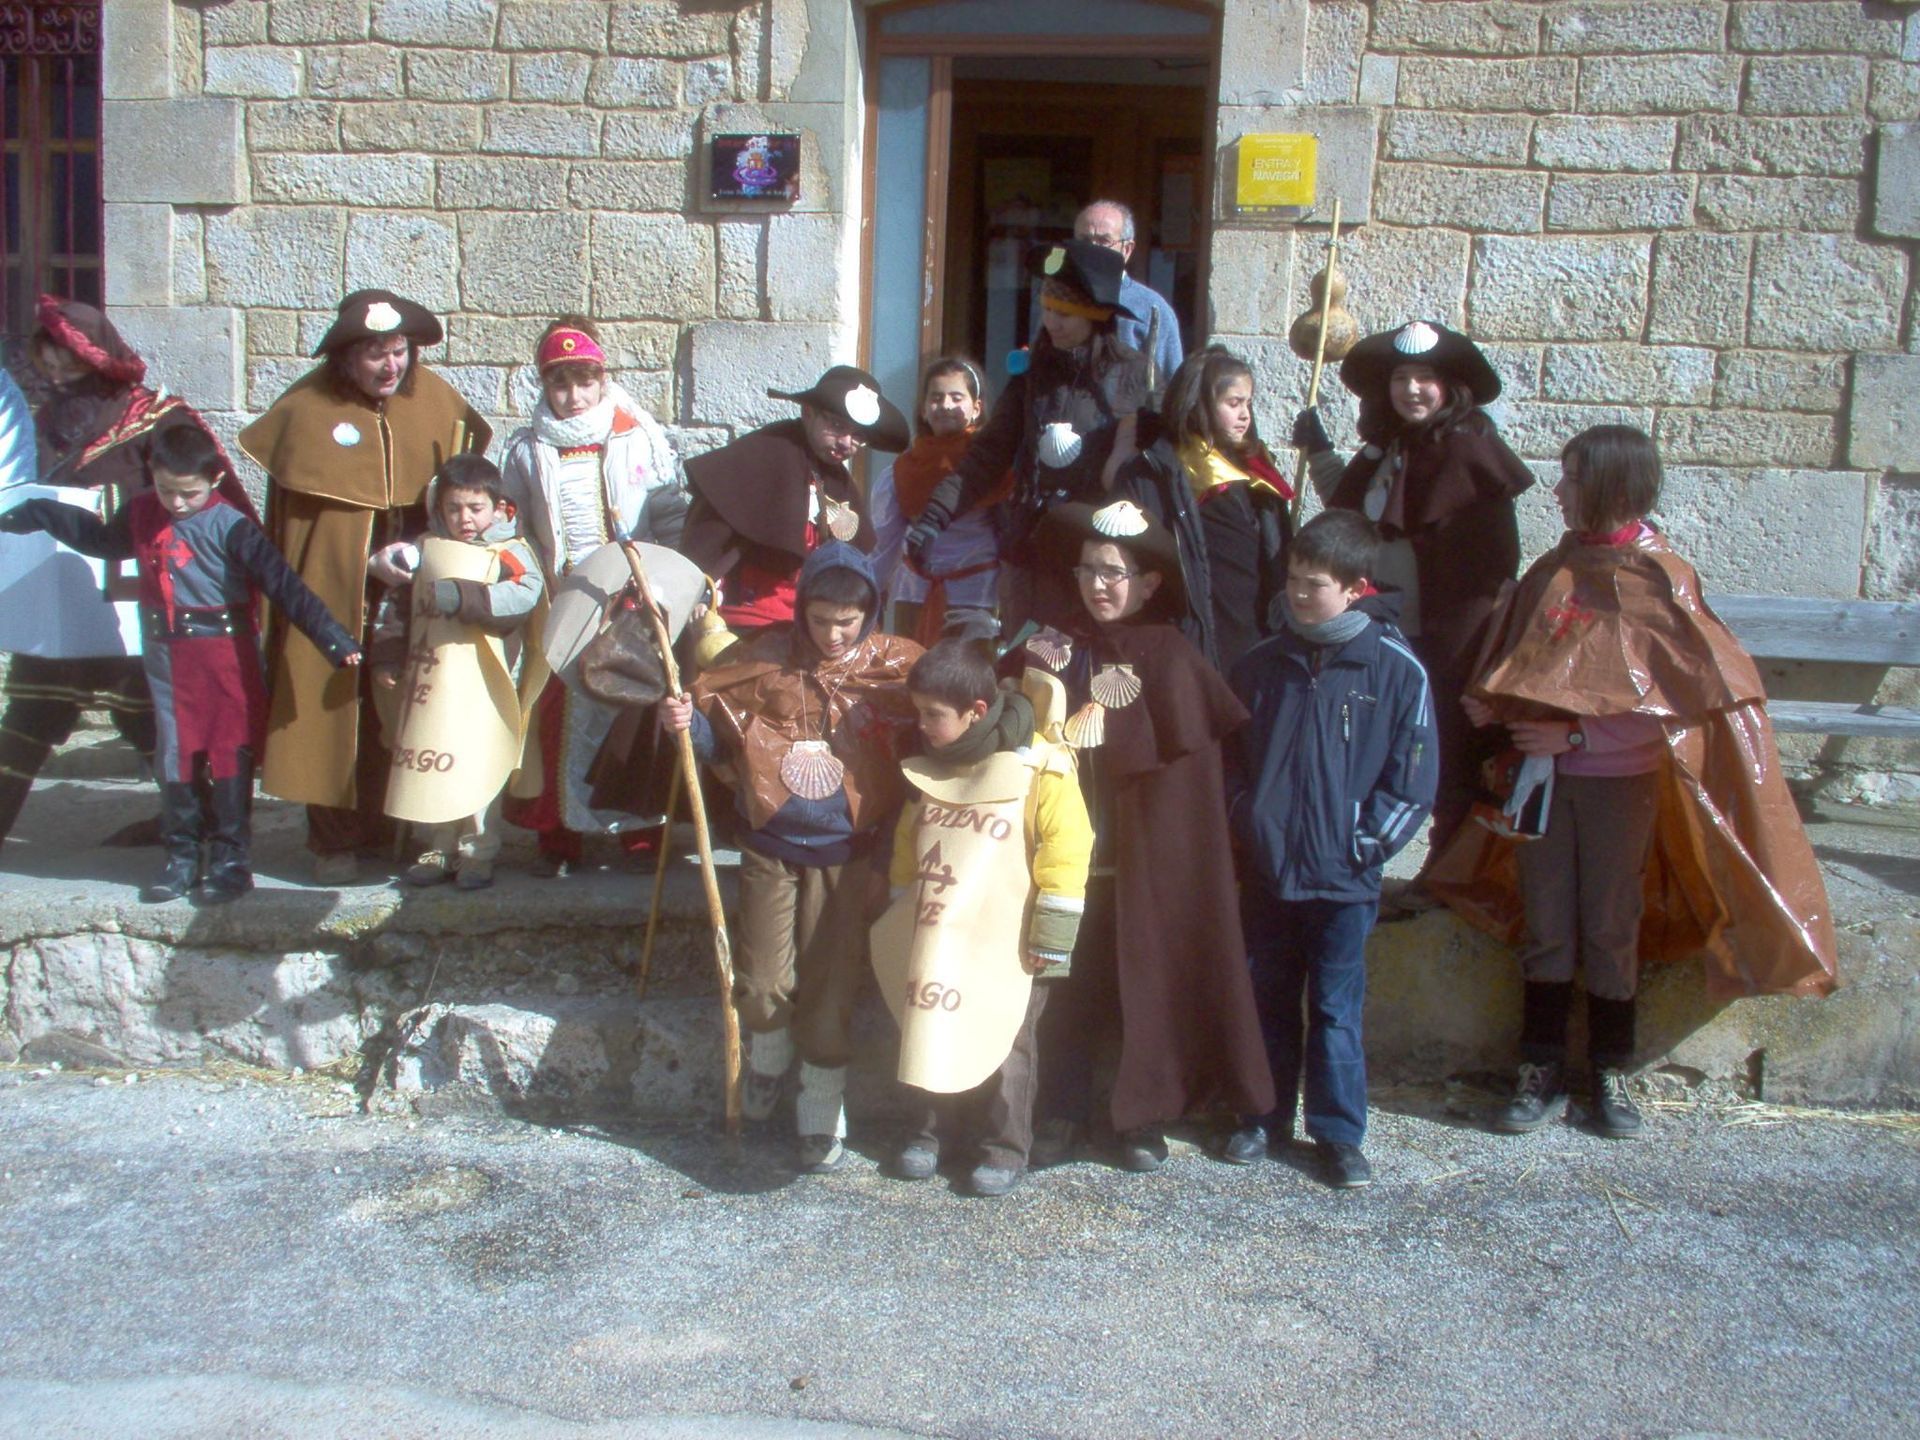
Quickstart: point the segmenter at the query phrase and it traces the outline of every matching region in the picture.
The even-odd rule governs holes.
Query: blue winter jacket
[[[1398,608],[1382,595],[1359,602],[1373,620],[1357,637],[1340,647],[1314,647],[1287,629],[1253,647],[1234,668],[1229,680],[1253,718],[1225,741],[1229,818],[1245,882],[1259,884],[1277,900],[1375,901],[1380,893],[1383,864],[1413,837],[1433,804],[1437,780],[1435,720],[1427,674],[1391,620]]]

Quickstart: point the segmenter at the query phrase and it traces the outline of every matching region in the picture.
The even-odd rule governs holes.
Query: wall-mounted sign
[[[1245,134],[1238,142],[1238,159],[1234,197],[1235,208],[1243,215],[1270,214],[1280,210],[1303,211],[1314,206],[1318,138],[1308,133]]]
[[[801,137],[798,133],[716,134],[711,141],[711,198],[716,200],[739,199],[792,201],[798,199]]]

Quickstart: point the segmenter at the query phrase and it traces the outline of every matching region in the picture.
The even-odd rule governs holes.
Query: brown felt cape
[[[681,548],[707,574],[721,579],[745,558],[774,574],[795,574],[807,553],[808,481],[817,476],[826,497],[855,507],[860,527],[851,543],[863,551],[871,551],[875,538],[863,498],[844,467],[819,465],[808,452],[803,425],[798,419],[774,423],[685,462],[685,473],[694,498]]]
[[[1161,623],[1103,627],[1091,640],[1090,665],[1131,664],[1144,687],[1138,700],[1105,714],[1105,738],[1094,760],[1095,784],[1109,787],[1104,816],[1115,877],[1121,1048],[1111,1101],[1112,1124],[1120,1132],[1210,1111],[1263,1116],[1275,1107],[1273,1084],[1255,1010],[1229,847],[1221,741],[1249,717],[1225,681],[1175,628]],[[1072,706],[1084,703],[1086,666],[1070,667]]]
[[[1835,933],[1824,882],[1782,774],[1760,677],[1753,663],[1701,596],[1698,576],[1661,535],[1651,532],[1624,546],[1584,544],[1572,534],[1534,565],[1493,617],[1479,676],[1470,689],[1507,720],[1555,715],[1648,714],[1664,721],[1670,761],[1664,768],[1654,848],[1645,877],[1647,907],[1640,942],[1643,963],[1672,963],[1704,951],[1709,992],[1717,1001],[1764,993],[1825,994],[1836,983]],[[1467,920],[1513,944],[1522,922],[1511,841],[1468,823],[1426,873],[1432,890]]]
[[[485,448],[491,433],[487,424],[445,380],[418,366],[410,393],[394,396],[381,408],[364,399],[337,399],[317,369],[298,381],[238,437],[242,448],[269,474],[267,529],[299,576],[352,635],[367,639],[366,566],[372,547],[426,529],[423,496],[439,464],[460,450]],[[268,639],[270,702],[267,754],[262,768],[262,789],[289,801],[342,808],[354,806],[361,683],[357,669],[335,669],[306,637],[275,618]]]

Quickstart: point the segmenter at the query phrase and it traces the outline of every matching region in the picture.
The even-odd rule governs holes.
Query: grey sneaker
[[[405,871],[402,878],[408,885],[416,887],[431,887],[454,879],[453,859],[449,855],[435,851],[425,853]]]
[[[797,1163],[799,1170],[807,1174],[827,1174],[838,1170],[844,1162],[846,1153],[842,1142],[838,1137],[830,1135],[804,1135],[799,1137]]]
[[[972,1195],[984,1198],[997,1198],[1010,1192],[1019,1183],[1022,1173],[1019,1169],[981,1164],[973,1169],[969,1177],[969,1190]]]
[[[896,1157],[894,1171],[897,1178],[910,1181],[918,1181],[930,1178],[937,1172],[939,1160],[938,1147],[923,1138],[916,1138],[903,1147]]]

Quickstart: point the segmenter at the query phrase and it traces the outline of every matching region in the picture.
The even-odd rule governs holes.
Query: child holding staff
[[[1776,992],[1823,994],[1834,983],[1836,942],[1824,885],[1781,774],[1759,674],[1736,640],[1702,600],[1698,576],[1646,519],[1658,497],[1662,471],[1652,440],[1631,426],[1602,426],[1580,433],[1565,448],[1556,496],[1569,529],[1559,546],[1536,562],[1490,622],[1487,658],[1462,703],[1476,726],[1504,725],[1520,752],[1554,763],[1545,835],[1517,845],[1518,889],[1524,915],[1521,1063],[1514,1096],[1494,1120],[1503,1132],[1535,1131],[1566,1107],[1566,1036],[1576,968],[1585,970],[1593,1125],[1605,1137],[1638,1136],[1644,1124],[1627,1087],[1642,961],[1707,951],[1709,990],[1717,997]],[[1434,866],[1435,891],[1483,925],[1505,919],[1505,896],[1487,900],[1486,881],[1500,878],[1496,852],[1511,843],[1470,825]],[[1644,896],[1670,902],[1643,927]],[[1660,936],[1662,954],[1642,955],[1642,935]]]

